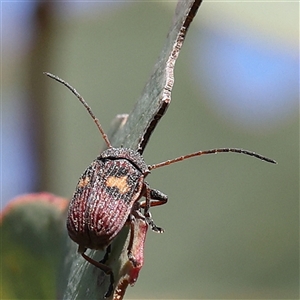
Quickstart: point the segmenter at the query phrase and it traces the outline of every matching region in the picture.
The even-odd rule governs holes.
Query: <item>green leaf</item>
[[[0,225],[1,235],[1,272],[2,276],[1,287],[1,299],[54,299],[56,295],[57,277],[60,264],[63,258],[65,212],[69,200],[46,193],[22,195],[10,202],[10,203],[1,214],[1,221]]]
[[[138,150],[142,153],[149,139],[151,134],[159,121],[164,114],[171,100],[171,93],[174,81],[174,66],[185,38],[187,30],[202,1],[179,1],[176,10],[172,23],[163,48],[152,73],[145,87],[141,96],[138,100],[129,116],[122,116],[113,123],[120,125],[118,130],[114,128],[110,141],[114,147],[118,147],[122,146]],[[109,277],[100,270],[88,263],[77,253],[73,243],[69,241],[69,249],[66,257],[65,268],[63,277],[68,278],[61,287],[60,294],[63,294],[63,299],[103,299],[109,287]],[[115,277],[115,292],[109,299],[122,299],[128,284],[136,281],[138,273],[142,266],[144,243],[146,237],[147,227],[141,220],[136,220],[136,230],[140,229],[140,234],[135,240],[133,251],[142,257],[140,265],[136,268],[133,267],[127,256],[127,250],[129,238],[129,231],[126,225],[123,229],[112,243],[112,252],[107,263],[113,270]],[[88,250],[85,254],[99,262],[104,256],[105,252]]]
[[[1,292],[2,299],[103,299],[110,282],[109,277],[102,271],[84,260],[82,256],[77,253],[77,245],[68,237],[65,225],[67,200],[50,194],[43,193],[26,195],[15,200],[2,212],[1,221],[1,235],[2,239],[1,256],[2,260],[1,273],[3,274]],[[115,126],[111,133],[110,140],[114,147],[122,146],[137,150],[142,153],[151,135],[157,124],[166,111],[171,100],[171,93],[174,81],[174,66],[180,51],[188,28],[196,13],[201,1],[179,1],[176,10],[165,44],[141,96],[128,116],[122,116],[116,119]],[[113,270],[115,277],[115,289],[110,299],[122,299],[126,291],[127,286],[135,283],[143,265],[144,253],[144,247],[148,226],[144,220],[137,218],[134,225],[132,253],[136,260],[135,266],[129,261],[127,253],[130,233],[129,227],[125,226],[112,243],[112,251],[109,256],[107,263]],[[104,253],[100,251],[87,250],[86,254],[97,261],[103,259]]]
[[[143,91],[141,96],[136,103],[132,111],[129,115],[126,123],[111,139],[112,145],[116,147],[124,146],[133,149],[140,149],[143,151],[151,135],[157,124],[166,111],[171,101],[171,93],[174,82],[174,66],[177,59],[186,35],[186,33],[202,1],[179,1],[177,5],[172,24],[170,28],[163,48],[154,67],[153,71]]]

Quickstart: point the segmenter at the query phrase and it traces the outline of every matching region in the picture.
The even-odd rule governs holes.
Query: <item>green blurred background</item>
[[[149,232],[146,243],[145,263],[136,286],[127,290],[127,298],[288,299],[299,299],[299,29],[299,4],[288,2],[216,2],[204,1],[192,25],[175,68],[175,81],[171,105],[152,136],[143,156],[147,163],[151,164],[195,151],[218,147],[240,147],[258,152],[279,161],[276,166],[241,155],[227,154],[197,158],[154,171],[148,178],[150,185],[169,195],[168,205],[152,209],[154,221],[165,229],[165,234],[159,235]],[[83,95],[107,132],[115,115],[130,112],[149,76],[163,45],[175,8],[175,2],[66,2],[62,3],[48,2],[5,2],[2,6],[2,205],[17,194],[45,190],[70,199],[80,175],[101,150],[104,144],[92,120],[82,106],[68,90],[42,75],[43,71],[51,72],[67,80]]]

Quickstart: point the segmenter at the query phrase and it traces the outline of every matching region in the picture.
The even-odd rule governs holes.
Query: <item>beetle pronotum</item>
[[[66,86],[79,100],[85,107],[94,121],[100,132],[105,142],[107,147],[91,164],[80,177],[74,194],[70,203],[67,220],[67,225],[68,233],[71,239],[78,244],[78,252],[89,262],[102,270],[110,276],[110,286],[105,296],[108,297],[111,293],[113,289],[114,279],[114,275],[110,267],[105,264],[108,252],[102,261],[98,262],[87,256],[85,252],[87,248],[101,250],[109,247],[112,241],[128,221],[131,227],[129,245],[133,244],[134,218],[141,218],[146,221],[153,231],[158,232],[163,232],[163,230],[155,225],[149,211],[150,207],[164,204],[168,201],[168,196],[157,190],[150,188],[145,179],[151,170],[166,166],[196,156],[226,152],[231,152],[245,154],[272,163],[277,162],[259,154],[247,150],[236,148],[220,148],[200,151],[185,155],[153,165],[147,165],[142,156],[138,151],[127,148],[114,148],[111,144],[100,123],[93,113],[90,107],[78,92],[69,84],[65,81],[54,75],[46,72],[45,74]],[[135,259],[132,254],[129,246],[128,251],[128,258],[135,265]],[[141,197],[145,197],[145,201],[139,201]]]

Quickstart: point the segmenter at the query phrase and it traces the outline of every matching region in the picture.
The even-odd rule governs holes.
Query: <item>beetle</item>
[[[85,107],[97,126],[105,142],[107,147],[91,164],[84,172],[79,179],[72,199],[69,206],[66,224],[69,236],[78,246],[78,252],[90,263],[104,271],[110,278],[110,285],[105,297],[109,297],[113,290],[114,276],[112,269],[105,264],[110,248],[110,244],[126,224],[130,224],[130,237],[128,249],[128,257],[133,265],[137,263],[131,251],[135,220],[137,218],[144,220],[154,232],[162,233],[163,229],[156,226],[149,211],[150,207],[162,205],[168,201],[167,195],[149,186],[145,179],[152,170],[197,156],[226,152],[231,152],[245,154],[272,163],[276,163],[276,161],[251,151],[238,148],[219,148],[196,152],[152,165],[147,165],[142,156],[137,150],[122,147],[116,148],[112,146],[100,123],[85,100],[69,83],[50,73],[43,73],[66,86],[79,100]],[[86,248],[100,250],[108,249],[103,259],[99,263],[85,254]],[[146,200],[141,200],[142,196]]]

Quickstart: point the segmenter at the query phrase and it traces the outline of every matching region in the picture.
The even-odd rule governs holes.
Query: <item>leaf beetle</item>
[[[121,147],[116,149],[112,146],[99,121],[95,116],[89,106],[79,93],[68,83],[55,75],[45,72],[44,74],[66,86],[79,100],[85,107],[97,126],[105,142],[107,147],[91,164],[80,177],[68,209],[67,224],[68,233],[71,239],[78,244],[78,252],[89,262],[104,271],[110,278],[110,285],[105,297],[109,297],[113,291],[114,281],[114,275],[112,269],[105,264],[109,250],[102,261],[97,262],[85,254],[86,248],[100,250],[109,249],[110,244],[126,223],[130,224],[131,228],[129,245],[132,245],[134,228],[134,218],[144,219],[154,232],[162,233],[163,229],[156,226],[149,211],[150,207],[166,204],[168,196],[155,189],[150,188],[145,179],[151,170],[172,164],[196,156],[226,152],[231,152],[245,154],[272,163],[276,163],[276,161],[251,151],[238,148],[220,148],[200,151],[185,155],[153,165],[147,165],[142,156],[137,150]],[[129,246],[128,257],[132,264],[136,263]],[[145,200],[141,200],[144,196]]]

